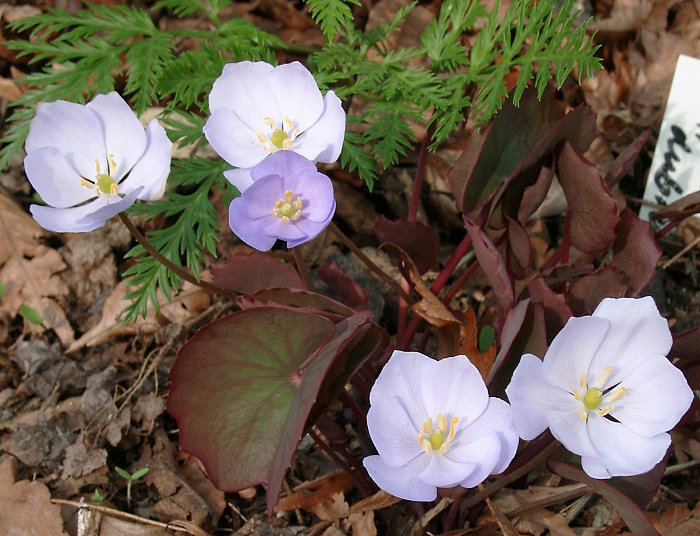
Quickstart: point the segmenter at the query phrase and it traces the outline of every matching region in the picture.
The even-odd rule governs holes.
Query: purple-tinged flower
[[[259,163],[267,156],[279,150],[289,150],[300,154],[313,162],[331,163],[336,161],[341,151],[345,128],[345,113],[338,98],[332,90],[323,97],[310,72],[297,61],[275,67],[264,62],[242,62],[226,64],[221,75],[214,83],[209,98],[210,117],[204,127],[204,134],[215,151],[230,164],[241,169],[226,171],[225,176],[240,189],[250,184],[249,169]]]
[[[570,451],[581,456],[583,470],[589,475],[600,479],[641,474],[651,470],[664,456],[670,444],[669,431],[689,408],[694,396],[683,374],[665,357],[671,347],[672,338],[665,319],[660,315],[652,298],[605,298],[591,316],[571,318],[550,344],[543,361],[531,354],[524,355],[514,372],[506,392],[512,407],[515,426],[523,439],[532,439],[549,427],[553,435]]]
[[[39,104],[25,143],[26,156],[24,162],[26,175],[34,188],[48,206],[31,205],[30,210],[35,220],[47,230],[58,232],[87,232],[103,226],[108,219],[129,207],[137,200],[155,200],[163,195],[171,161],[171,144],[163,129],[154,118],[144,130],[128,104],[115,92],[96,96],[87,106],[64,101]]]
[[[331,221],[336,207],[332,183],[327,176],[318,172],[315,165],[305,158],[291,151],[279,151],[272,154],[250,170],[252,183],[243,190],[241,196],[232,201],[229,208],[229,224],[234,233],[247,244],[260,251],[268,251],[278,239],[286,241],[287,247],[291,248],[311,240],[319,234]]]
[[[370,393],[370,408],[366,419],[370,435],[379,454],[364,458],[363,464],[376,484],[386,492],[406,500],[429,501],[436,499],[437,489],[457,486],[474,487],[491,474],[497,474],[505,470],[515,454],[519,440],[512,422],[510,408],[506,402],[489,396],[485,385],[476,367],[463,355],[446,358],[437,361],[417,352],[405,352],[396,350],[383,368]]]

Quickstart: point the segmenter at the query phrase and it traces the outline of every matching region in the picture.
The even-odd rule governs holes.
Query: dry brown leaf
[[[478,337],[478,329],[474,312],[470,307],[460,314],[463,318],[460,328],[459,346],[458,353],[467,356],[471,362],[476,366],[485,381],[493,365],[497,349],[495,339],[492,345],[483,352],[479,350]]]
[[[279,500],[275,508],[275,512],[286,511],[292,511],[298,509],[302,509],[308,512],[313,512],[317,505],[331,501],[334,495],[350,491],[354,485],[349,475],[344,471],[335,471],[337,472],[328,473],[319,478],[295,488],[294,492],[283,497]]]
[[[180,293],[168,304],[164,297],[159,294],[161,306],[160,315],[150,307],[145,318],[141,317],[127,325],[122,322],[122,313],[127,304],[124,299],[129,290],[123,280],[114,289],[111,294],[105,301],[99,322],[68,347],[66,353],[74,352],[86,346],[91,347],[102,343],[121,335],[148,334],[153,333],[166,323],[180,323],[208,306],[211,302],[210,295],[198,287],[185,281]]]
[[[3,77],[0,77],[0,98],[4,99],[8,102],[12,102],[21,96],[21,91],[15,82],[11,79]]]
[[[368,512],[351,514],[347,519],[347,522],[350,526],[353,536],[377,536],[377,529],[374,522],[374,514],[373,510]]]
[[[43,483],[36,481],[31,482],[26,480],[15,482],[16,476],[16,462],[14,458],[7,457],[0,466],[0,534],[13,535],[35,534],[45,536],[65,536],[60,511],[60,507],[51,503],[49,490]]]
[[[346,501],[345,501],[343,492],[338,492],[333,495],[330,500],[315,505],[312,511],[323,521],[334,521],[349,514],[350,509]]]
[[[0,189],[0,266],[13,256],[33,257],[41,247],[39,239],[47,234],[12,198],[4,189]]]

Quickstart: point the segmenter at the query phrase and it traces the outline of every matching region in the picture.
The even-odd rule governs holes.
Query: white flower
[[[31,205],[30,210],[35,220],[47,230],[58,232],[87,232],[103,226],[107,220],[132,205],[136,199],[151,200],[160,198],[163,194],[170,167],[171,144],[162,128],[155,119],[151,121],[145,131],[128,105],[115,91],[104,95],[98,95],[86,105],[60,101],[39,104],[25,143],[26,156],[24,162],[26,175],[34,188],[48,206]]]
[[[603,299],[593,315],[570,319],[553,341],[542,361],[530,353],[523,356],[506,391],[511,404],[516,428],[523,439],[532,439],[549,427],[552,433],[568,450],[581,456],[583,471],[595,478],[636,475],[649,471],[663,458],[670,444],[669,431],[687,410],[694,396],[683,375],[665,356],[671,348],[672,338],[665,319],[660,315],[652,298]]]
[[[227,171],[225,175],[241,192],[251,184],[249,169],[257,164],[270,154],[282,149],[296,152],[313,162],[335,163],[342,149],[345,127],[345,113],[337,96],[331,90],[323,97],[310,72],[299,61],[274,67],[268,63],[243,61],[226,65],[221,75],[214,83],[209,96],[210,117],[204,127],[204,134],[213,148],[224,160],[240,169]]]
[[[370,435],[379,454],[365,458],[363,464],[379,487],[391,494],[407,500],[430,501],[436,499],[438,487],[447,488],[456,486],[475,487],[489,475],[504,471],[514,456],[519,439],[511,421],[510,407],[505,401],[490,397],[478,371],[465,356],[454,356],[437,361],[417,352],[395,351],[379,375],[370,393],[370,407],[367,418]]]

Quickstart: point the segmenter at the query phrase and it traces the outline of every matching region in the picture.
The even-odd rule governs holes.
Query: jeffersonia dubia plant
[[[25,144],[27,154],[24,160],[25,172],[32,185],[48,206],[34,204],[29,208],[35,220],[47,230],[58,232],[87,232],[104,226],[107,220],[131,206],[137,200],[155,200],[163,196],[170,167],[172,145],[156,118],[151,121],[145,131],[129,106],[115,91],[104,95],[98,95],[86,105],[62,101],[39,104]]]
[[[281,150],[293,151],[313,162],[331,163],[337,161],[342,148],[345,130],[345,113],[338,98],[332,90],[323,97],[311,73],[299,61],[274,67],[268,63],[243,61],[226,65],[220,77],[214,82],[209,98],[209,107],[211,114],[204,127],[204,134],[211,145],[222,158],[239,169],[226,171],[224,175],[242,192],[253,183],[249,169],[259,163],[267,156]]]
[[[292,151],[282,150],[270,155],[250,170],[252,182],[229,206],[229,224],[234,233],[250,246],[260,251],[269,251],[278,239],[286,241],[288,249],[314,239],[331,222],[336,205],[332,183],[326,175],[318,172],[315,165],[304,157]]]
[[[376,484],[385,491],[406,500],[431,501],[437,497],[437,489],[458,486],[469,488],[477,486],[491,474],[501,473],[508,467],[517,449],[518,437],[513,424],[509,404],[497,398],[490,397],[483,380],[475,366],[464,355],[435,360],[417,352],[395,351],[383,368],[370,393],[370,407],[367,417],[368,430],[379,455],[365,457],[363,463]]]
[[[605,298],[591,316],[572,318],[553,340],[543,360],[531,354],[524,355],[514,372],[506,392],[511,403],[516,427],[522,439],[532,440],[547,428],[570,451],[580,455],[583,469],[590,476],[601,479],[646,473],[662,460],[671,442],[670,435],[666,432],[675,426],[691,404],[694,395],[681,371],[670,363],[666,356],[671,347],[672,339],[666,320],[660,315],[652,298]]]

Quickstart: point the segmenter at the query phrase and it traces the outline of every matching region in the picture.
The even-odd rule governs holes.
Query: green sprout
[[[95,489],[91,497],[90,496],[90,501],[93,503],[102,503],[105,499],[105,495],[102,495],[102,494],[99,488],[95,488]]]
[[[117,466],[115,466],[116,473],[127,481],[127,503],[130,509],[131,505],[131,487],[133,482],[139,479],[144,476],[148,473],[149,469],[148,467],[143,467],[136,470],[133,474],[122,468]]]

